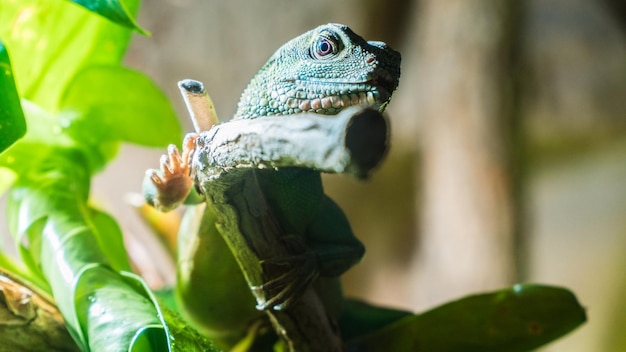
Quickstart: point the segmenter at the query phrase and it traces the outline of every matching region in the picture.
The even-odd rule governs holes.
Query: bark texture
[[[328,172],[349,173],[363,178],[384,158],[388,140],[386,119],[376,110],[359,107],[347,109],[332,117],[309,114],[282,116],[270,116],[259,119],[236,120],[217,125],[199,135],[193,163],[196,185],[217,215],[218,229],[238,262],[257,302],[257,306],[268,314],[278,335],[282,337],[289,351],[342,351],[343,345],[337,326],[309,281],[315,258],[302,237],[288,235],[266,200],[253,170],[258,168],[305,167]],[[289,296],[297,297],[286,307],[277,308],[271,301],[276,297]]]
[[[0,270],[0,351],[24,352],[29,351],[62,351],[71,352],[79,350],[67,331],[62,317],[56,306],[47,299],[36,293],[8,274]]]

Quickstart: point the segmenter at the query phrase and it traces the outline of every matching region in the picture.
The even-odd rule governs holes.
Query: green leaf
[[[167,308],[162,309],[164,319],[165,319],[172,338],[170,347],[173,352],[189,352],[193,351],[214,352],[219,352],[221,350],[195,330],[190,327],[188,323],[181,318],[178,314]]]
[[[70,0],[73,2],[116,23],[137,31],[143,34],[149,34],[149,33],[137,25],[131,13],[136,13],[136,9],[132,12],[127,9],[127,6],[123,0]]]
[[[21,97],[34,103],[51,113],[55,113],[58,107],[59,100],[67,85],[76,73],[86,67],[93,65],[119,65],[130,39],[131,30],[111,22],[67,1],[19,0],[21,1],[0,0],[0,36],[11,49],[14,72]],[[130,9],[137,9],[139,0],[128,0],[125,5]]]
[[[0,155],[0,165],[13,170],[18,176],[27,172],[47,158],[51,147],[72,148],[77,147],[76,142],[63,132],[64,119],[57,116],[46,111],[29,101],[22,100],[22,104],[29,127],[27,132],[23,138],[15,143],[11,148],[4,153]]]
[[[21,250],[22,257],[33,272],[39,270],[49,283],[51,291],[65,319],[71,335],[83,349],[90,348],[95,351],[117,351],[130,349],[136,341],[141,341],[144,334],[161,336],[156,339],[161,346],[154,350],[168,350],[167,337],[157,309],[146,294],[116,271],[128,268],[118,228],[112,225],[107,215],[89,208],[86,204],[90,174],[81,167],[81,155],[76,150],[50,147],[46,158],[37,165],[37,169],[24,173],[10,193],[8,205],[12,231]]]
[[[27,100],[22,100],[22,104],[29,128],[25,136],[4,153],[0,155],[0,166],[13,170],[19,177],[38,177],[34,175],[23,175],[36,172],[37,166],[51,157],[50,153],[58,149],[65,150],[73,150],[81,168],[85,168],[87,172],[94,172],[102,168],[108,160],[112,159],[116,153],[119,142],[105,142],[95,145],[85,145],[71,138],[67,130],[72,120],[77,119],[76,112],[51,113]],[[84,130],[83,134],[89,135],[97,132]],[[54,168],[54,164],[49,167]]]
[[[142,351],[169,351],[169,339],[162,321],[155,305],[143,290],[143,286],[137,282],[138,278],[128,278],[112,271],[107,266],[95,265],[86,269],[78,279],[75,294],[76,309],[84,335],[88,337],[88,343],[91,351],[134,351],[137,345],[142,346]]]
[[[343,312],[338,322],[341,332],[342,337],[346,340],[369,334],[405,317],[413,315],[410,312],[388,308],[375,306],[362,301],[346,298],[343,304]]]
[[[162,304],[164,306],[176,313],[179,313],[179,309],[176,298],[175,293],[175,289],[172,287],[167,287],[156,290],[153,293]]]
[[[19,263],[12,258],[7,257],[5,253],[0,252],[0,276],[12,275],[15,281],[19,281],[23,283],[27,283],[30,289],[36,291],[39,295],[43,295],[51,301],[53,300],[47,284],[38,277],[32,275],[32,273],[25,268]]]
[[[424,313],[404,318],[374,333],[349,341],[350,351],[424,351],[433,352],[456,351],[503,351],[510,352],[531,350],[549,342],[571,331],[586,321],[585,311],[571,292],[562,288],[530,284],[521,284],[505,290],[471,296],[446,304]]]
[[[111,267],[117,271],[130,271],[131,267],[127,255],[123,240],[123,235],[121,229],[115,220],[108,214],[97,209],[89,208],[88,211],[90,221],[96,235],[96,238],[101,249],[111,265]]]
[[[136,283],[143,286],[144,292],[148,295],[159,312],[163,324],[167,329],[169,340],[169,346],[172,352],[188,352],[192,351],[215,352],[222,351],[211,342],[201,335],[194,329],[190,327],[188,323],[166,304],[159,302],[157,297],[147,286],[143,280],[139,279],[136,275],[129,273],[122,273],[126,278],[136,278]],[[145,351],[141,349],[135,349],[138,351]]]
[[[29,128],[25,136],[0,156],[0,168],[5,174],[0,184],[5,188],[14,183],[7,203],[8,221],[24,266],[24,275],[43,285],[44,290],[53,294],[72,336],[83,350],[104,351],[213,351],[214,347],[179,319],[161,308],[141,279],[127,272],[129,267],[119,227],[111,217],[87,205],[91,175],[113,157],[121,140],[150,145],[163,145],[180,140],[180,128],[169,103],[151,81],[139,73],[121,68],[120,63],[130,36],[130,31],[69,2],[30,0],[0,0],[0,34],[11,47],[16,79]],[[105,15],[122,8],[128,18],[137,8],[139,0],[131,0],[125,3],[95,3]],[[175,342],[164,319],[172,319]],[[2,260],[8,266],[12,261]]]
[[[8,51],[0,40],[0,92],[3,92],[0,95],[0,154],[26,133],[26,123],[15,84],[14,78]]]
[[[77,149],[43,145],[40,151],[44,157],[36,164],[31,165],[32,170],[22,170],[22,175],[9,194],[8,205],[10,226],[23,260],[38,277],[45,277],[49,285],[48,291],[52,293],[68,327],[68,331],[83,350],[102,351],[216,351],[214,347],[173,313],[163,311],[154,297],[140,278],[126,271],[129,267],[123,245],[119,228],[109,215],[88,207],[87,200],[90,174],[84,167],[84,157]]]
[[[69,85],[60,104],[67,118],[67,132],[76,140],[87,145],[96,146],[105,141],[124,141],[147,146],[165,146],[171,143],[178,143],[182,138],[182,131],[174,110],[166,96],[150,79],[140,72],[118,66],[91,66],[79,72]]]

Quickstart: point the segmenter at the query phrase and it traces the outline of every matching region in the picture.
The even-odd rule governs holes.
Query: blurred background
[[[153,0],[144,2],[138,22],[153,33],[151,37],[135,36],[125,63],[152,76],[172,100],[187,131],[192,130],[175,82],[188,77],[203,81],[223,121],[229,119],[247,82],[282,43],[325,22],[344,23],[368,40],[383,40],[403,54],[401,83],[387,112],[392,124],[392,148],[387,160],[372,178],[365,183],[340,175],[325,177],[326,192],[344,208],[357,234],[368,247],[365,260],[345,276],[346,293],[372,302],[417,311],[469,294],[500,288],[516,282],[537,282],[571,288],[588,310],[589,323],[567,337],[546,347],[544,351],[626,351],[626,78],[626,4],[621,0],[531,0],[527,1],[477,0],[324,0],[318,1],[258,0]],[[138,192],[145,169],[156,167],[163,150],[150,150],[128,145],[122,149],[119,159],[95,180],[94,197],[119,219],[130,238],[126,239],[136,262],[141,263],[147,280],[156,287],[174,281],[173,262],[124,199],[129,192]]]

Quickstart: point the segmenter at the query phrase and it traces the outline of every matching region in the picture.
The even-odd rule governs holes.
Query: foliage
[[[15,263],[0,254],[0,265],[17,273],[53,296],[66,321],[68,330],[82,351],[117,351],[214,350],[213,346],[157,300],[140,278],[131,273],[119,226],[109,215],[88,203],[91,177],[114,157],[122,141],[149,146],[163,146],[181,141],[181,131],[172,108],[160,90],[142,73],[123,67],[121,61],[133,30],[145,33],[132,18],[139,5],[139,0],[78,0],[72,1],[0,0],[0,65],[0,80],[0,193],[8,192],[8,220],[22,261]],[[562,289],[534,286],[517,286],[511,289],[469,298],[417,315],[350,301],[340,324],[353,349],[366,350],[378,343],[381,349],[404,350],[419,343],[421,349],[445,351],[455,348],[499,351],[531,348],[547,342],[569,331],[584,321],[584,312],[571,293]],[[441,338],[440,331],[458,331],[457,339]]]
[[[0,42],[0,66],[2,69],[0,73],[0,89],[3,93],[3,103],[0,107],[0,120],[2,124],[0,126],[0,151],[4,150],[20,138],[26,133],[26,125],[23,113],[16,90],[13,74],[9,57],[5,47]]]
[[[349,343],[355,351],[370,352],[389,350],[394,351],[479,351],[504,352],[527,351],[545,344],[573,330],[586,320],[585,312],[571,292],[563,288],[530,284],[519,284],[510,288],[488,293],[474,295],[450,302],[421,314],[403,316],[381,328],[355,338]]]
[[[171,350],[171,336],[160,306],[140,278],[131,273],[119,226],[111,217],[87,203],[91,176],[113,158],[121,142],[131,142],[149,146],[163,146],[180,140],[181,131],[172,108],[160,90],[145,75],[121,66],[121,60],[129,41],[132,29],[139,30],[129,13],[137,11],[138,1],[76,1],[82,5],[129,27],[125,28],[69,2],[28,0],[19,2],[2,0],[0,16],[0,37],[10,51],[3,46],[0,58],[5,69],[2,78],[2,115],[3,151],[0,162],[5,179],[13,182],[8,198],[8,219],[23,263],[22,274],[53,295],[72,336],[81,349],[98,351]],[[24,133],[24,114],[28,125],[26,136],[15,143]],[[211,348],[205,341],[202,349]],[[10,183],[5,181],[3,189]]]

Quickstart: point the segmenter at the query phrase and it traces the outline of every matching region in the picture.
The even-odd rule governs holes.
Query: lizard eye
[[[313,57],[319,59],[325,59],[334,56],[339,50],[339,46],[337,40],[334,38],[330,38],[321,34],[313,44],[311,49]]]

